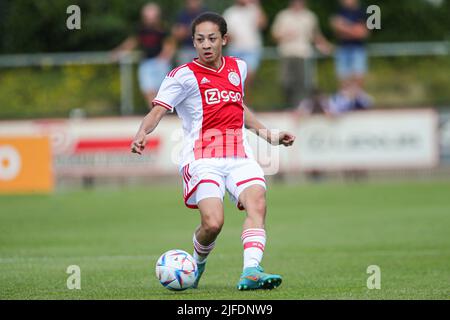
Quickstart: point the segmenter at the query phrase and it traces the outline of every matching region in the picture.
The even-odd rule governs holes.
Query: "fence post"
[[[316,56],[313,56],[311,59],[311,78],[310,89],[312,89],[318,87],[318,75],[317,64],[318,60]]]
[[[120,58],[120,73],[121,95],[121,99],[120,112],[122,116],[129,115],[133,114],[134,109],[133,88],[133,60],[131,54],[126,54]]]
[[[316,57],[312,56],[304,59],[304,71],[303,75],[304,79],[303,84],[304,82],[305,90],[306,94],[309,95],[312,89],[316,86],[317,82],[317,78]]]

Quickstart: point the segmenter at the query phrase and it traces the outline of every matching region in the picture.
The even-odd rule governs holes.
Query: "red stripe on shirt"
[[[202,101],[202,125],[200,130],[199,137],[194,144],[194,155],[195,159],[205,158],[246,157],[244,146],[243,130],[244,124],[244,113],[243,102],[242,79],[240,73],[239,68],[235,59],[226,57],[223,61],[221,68],[217,71],[194,62],[187,65],[193,72],[197,81]],[[206,83],[202,83],[203,77],[212,80]],[[234,83],[230,82],[239,78],[242,81]]]
[[[168,104],[163,102],[159,100],[156,100],[156,99],[152,101],[152,105],[154,106],[156,105],[160,105],[165,108],[169,110],[170,111],[174,110],[173,109],[173,107]]]
[[[184,67],[188,66],[186,65],[188,64],[184,64],[174,69],[170,72],[169,71],[168,77],[174,77],[178,71]]]

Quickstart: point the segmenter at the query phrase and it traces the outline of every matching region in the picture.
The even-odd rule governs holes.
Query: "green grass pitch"
[[[267,227],[268,238],[263,263],[266,271],[283,275],[283,284],[276,290],[241,292],[235,288],[242,268],[242,245],[240,241],[241,225],[244,213],[239,211],[226,199],[225,224],[214,251],[211,255],[199,289],[173,292],[161,287],[155,276],[155,263],[160,254],[170,249],[182,249],[192,252],[191,235],[199,220],[197,211],[185,208],[181,200],[181,189],[175,186],[60,192],[50,196],[0,196],[0,299],[292,299],[448,299],[450,295],[450,182],[416,182],[415,183],[327,184],[297,186],[269,185]],[[69,290],[66,286],[67,275],[66,270],[69,265],[78,265],[81,269],[81,290]],[[381,269],[381,289],[369,290],[366,285],[369,275],[366,271],[369,265],[378,265]]]

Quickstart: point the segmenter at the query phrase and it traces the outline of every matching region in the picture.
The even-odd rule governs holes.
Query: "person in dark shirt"
[[[193,43],[191,32],[191,24],[197,16],[203,13],[208,11],[204,5],[202,0],[185,0],[185,6],[178,14],[174,25],[172,29],[172,32],[176,39],[178,43],[178,50],[176,59],[177,65],[179,65],[190,62],[198,56],[195,50],[192,45]]]
[[[338,43],[335,58],[336,70],[340,83],[340,90],[335,97],[337,101],[350,101],[349,106],[357,106],[357,109],[365,109],[371,106],[373,99],[364,92],[364,79],[367,72],[367,55],[365,42],[369,34],[366,24],[366,18],[364,10],[360,6],[359,0],[340,0],[340,8],[336,15],[332,17],[331,24],[336,36]],[[354,107],[345,107],[351,109]]]
[[[175,51],[175,44],[170,35],[163,27],[161,21],[161,8],[155,3],[147,3],[141,10],[141,22],[134,35],[130,36],[121,44],[113,50],[113,59],[118,59],[123,55],[137,48],[141,50],[143,54],[143,58],[139,64],[138,73],[140,88],[145,97],[149,107],[151,109],[153,99],[156,97],[157,91],[165,76],[171,69],[171,60]]]

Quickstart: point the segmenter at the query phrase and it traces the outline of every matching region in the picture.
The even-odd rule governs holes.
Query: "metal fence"
[[[0,68],[43,66],[89,65],[119,64],[121,94],[120,113],[123,115],[129,115],[133,113],[134,108],[133,85],[133,66],[139,62],[141,56],[139,52],[133,52],[124,56],[118,61],[114,61],[111,57],[110,52],[78,52],[74,53],[47,53],[25,54],[0,55]],[[446,56],[450,54],[450,41],[443,41],[439,42],[415,42],[393,43],[379,43],[369,44],[367,48],[369,57],[388,57],[411,56]],[[310,71],[305,73],[305,82],[308,86],[312,86],[317,80],[317,68],[316,63],[318,59],[322,59],[327,57],[316,52],[310,59],[305,60],[306,65],[305,69]],[[280,59],[276,47],[265,47],[263,53],[263,59],[268,60],[273,60]]]

